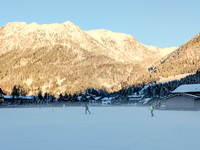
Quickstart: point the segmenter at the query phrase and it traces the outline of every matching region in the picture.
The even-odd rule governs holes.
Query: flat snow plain
[[[155,117],[150,117],[150,111],[145,107],[88,107],[93,114],[84,114],[84,107],[51,107],[47,108],[0,108],[0,150],[190,150],[195,150],[200,149],[200,111],[188,111],[156,110],[154,111]]]

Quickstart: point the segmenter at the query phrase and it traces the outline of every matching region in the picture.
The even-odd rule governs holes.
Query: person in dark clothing
[[[91,112],[90,112],[87,104],[85,104],[85,113],[86,115],[88,110],[89,114],[91,114]]]

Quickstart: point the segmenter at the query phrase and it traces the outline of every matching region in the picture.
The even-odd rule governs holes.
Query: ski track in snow
[[[199,111],[184,111],[154,110],[155,117],[151,117],[150,112],[146,107],[94,107],[90,106],[89,108],[92,114],[84,114],[84,107],[67,107],[33,108],[0,108],[0,150],[78,150],[146,150],[186,150],[190,149],[192,150],[200,148],[200,123],[199,119],[200,113]]]

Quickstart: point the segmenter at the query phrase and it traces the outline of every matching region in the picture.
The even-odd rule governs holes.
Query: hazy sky
[[[187,42],[200,32],[200,0],[128,0],[31,0],[33,1],[25,0],[0,0],[0,27],[2,27],[9,22],[26,22],[29,24],[33,22],[40,24],[62,23],[68,21],[70,21],[84,30],[101,29],[112,30],[110,31],[124,33],[132,35],[137,39],[137,41],[146,45],[151,45],[161,47],[169,47],[176,46],[178,47]]]

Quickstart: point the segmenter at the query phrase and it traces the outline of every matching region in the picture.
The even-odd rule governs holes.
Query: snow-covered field
[[[180,111],[158,110],[154,110],[155,117],[150,117],[150,111],[145,107],[90,107],[91,114],[84,114],[84,107],[59,107],[55,108],[0,108],[0,150],[195,150],[200,149],[200,111]]]
[[[187,76],[192,75],[192,73],[186,73],[188,74],[183,74],[172,76],[167,77],[169,78],[165,78],[160,76],[160,80],[156,83],[163,83],[176,80],[181,80],[181,79],[186,77]]]

